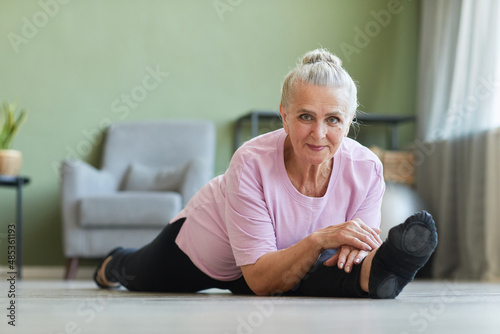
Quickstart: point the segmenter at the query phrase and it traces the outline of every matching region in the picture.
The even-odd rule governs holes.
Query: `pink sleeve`
[[[255,263],[261,256],[269,252],[277,250],[275,231],[263,193],[260,172],[249,166],[241,157],[233,157],[231,164],[227,172],[226,187],[227,185],[225,221],[230,242],[237,265],[241,266]]]
[[[369,226],[372,227],[380,228],[381,216],[381,206],[383,197],[385,190],[385,184],[383,176],[383,168],[381,162],[377,161],[374,172],[371,173],[371,177],[368,183],[369,188],[366,196],[361,205],[350,219],[359,218]]]

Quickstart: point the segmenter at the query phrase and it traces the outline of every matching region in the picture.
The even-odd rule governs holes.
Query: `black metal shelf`
[[[384,115],[360,113],[356,117],[356,121],[362,124],[369,123],[387,125],[391,127],[391,149],[396,150],[398,147],[399,138],[398,133],[398,126],[402,123],[409,122],[413,122],[416,120],[416,116],[406,115]],[[242,145],[242,123],[246,121],[251,121],[251,136],[252,138],[258,135],[259,125],[259,120],[279,119],[281,115],[276,111],[254,110],[238,118],[235,124],[235,149]]]

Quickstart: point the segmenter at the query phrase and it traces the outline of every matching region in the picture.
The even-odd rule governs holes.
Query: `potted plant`
[[[22,110],[18,113],[16,104],[11,104],[4,102],[2,106],[3,124],[2,126],[0,122],[0,175],[4,175],[17,176],[21,167],[22,161],[22,155],[20,151],[10,149],[12,141],[22,123],[26,120],[26,110]]]

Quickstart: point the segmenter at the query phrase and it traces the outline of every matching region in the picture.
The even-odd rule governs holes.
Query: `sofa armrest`
[[[61,174],[61,206],[63,218],[63,229],[67,231],[77,227],[78,223],[77,214],[77,209],[78,201],[82,198],[90,195],[105,194],[117,191],[118,184],[113,175],[107,172],[98,170],[83,161],[73,160],[66,160],[62,163]]]
[[[182,197],[184,208],[187,203],[196,193],[199,190],[207,183],[209,182],[213,175],[212,166],[205,161],[201,159],[193,159],[189,164],[186,171],[183,183],[180,190]]]
[[[92,195],[112,193],[118,191],[118,181],[111,173],[99,170],[82,161],[74,160],[66,160],[62,163],[61,174],[61,206],[63,222],[64,246],[65,256],[70,257],[79,254],[89,246],[86,243],[86,235],[79,224],[78,211],[79,201],[84,197]]]
[[[114,176],[108,172],[99,170],[88,164],[82,161],[76,160],[65,160],[62,165],[61,172],[61,183],[63,200],[65,196],[79,198],[90,195],[111,193],[117,191],[118,187],[118,183]]]

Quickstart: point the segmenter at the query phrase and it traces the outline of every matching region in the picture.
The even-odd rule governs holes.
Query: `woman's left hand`
[[[332,257],[324,262],[324,266],[332,266],[337,265],[339,269],[343,269],[348,273],[352,271],[353,265],[361,264],[362,260],[370,253],[367,251],[358,249],[358,248],[348,245],[342,245]],[[377,236],[376,242],[378,243],[377,248],[382,245],[382,240]],[[377,228],[371,228],[379,235],[381,232],[381,230]]]
[[[332,266],[337,265],[339,269],[344,269],[348,273],[352,271],[353,265],[359,265],[362,261],[369,253],[368,251],[361,250],[351,246],[345,245],[339,248],[336,253],[331,258],[324,262],[324,265],[328,266]]]
[[[339,269],[344,269],[348,273],[351,271],[354,264],[359,264],[369,253],[368,251],[360,250],[351,246],[345,245],[340,247],[337,251],[331,258],[324,262],[324,265],[328,266],[332,266],[337,265]]]

